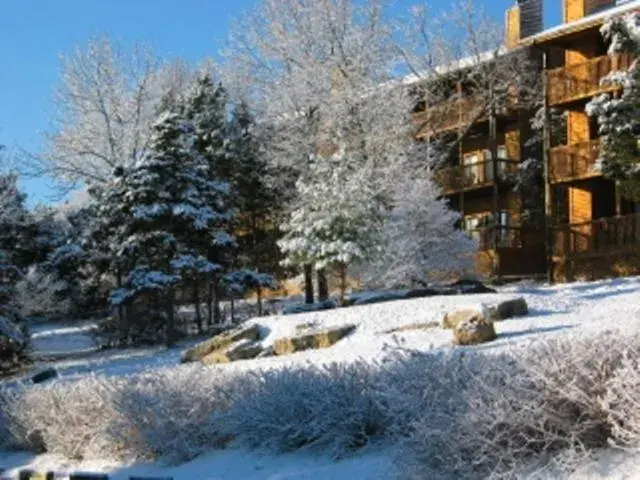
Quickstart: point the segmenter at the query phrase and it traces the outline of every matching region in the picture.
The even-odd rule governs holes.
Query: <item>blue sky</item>
[[[256,0],[0,0],[0,15],[3,20],[0,30],[0,143],[12,149],[22,148],[36,152],[41,146],[41,132],[47,128],[53,89],[58,80],[59,54],[68,52],[94,35],[107,34],[128,44],[140,42],[150,45],[160,57],[180,57],[195,63],[208,56],[215,57],[224,43],[231,18],[251,7]],[[31,179],[22,181],[31,201],[47,201],[51,195],[45,179]],[[516,0],[479,0],[498,19],[502,19],[506,8],[514,4]],[[561,0],[545,0],[552,8],[547,8],[547,24],[557,23]],[[397,0],[395,9],[404,11],[418,0]],[[450,0],[431,0],[432,8],[448,7]]]

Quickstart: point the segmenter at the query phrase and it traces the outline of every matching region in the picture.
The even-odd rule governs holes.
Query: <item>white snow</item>
[[[280,368],[284,366],[326,363],[338,361],[379,360],[396,349],[415,349],[423,351],[436,349],[479,348],[487,352],[500,352],[506,349],[520,349],[543,336],[578,335],[618,328],[631,330],[640,326],[640,277],[553,286],[524,283],[503,287],[495,294],[428,297],[291,315],[278,315],[249,320],[261,325],[266,337],[263,342],[268,345],[278,338],[295,335],[297,325],[306,324],[318,329],[348,324],[355,324],[358,328],[349,336],[328,349],[301,352],[287,356],[242,361],[220,366],[179,365],[179,356],[187,344],[175,349],[155,348],[106,351],[79,358],[63,360],[50,363],[58,369],[62,379],[70,379],[90,373],[122,375],[162,368],[211,368],[212,373],[226,369],[250,370],[258,368]],[[29,467],[67,469],[114,469],[114,479],[125,478],[124,473],[164,474],[173,475],[175,479],[303,479],[365,479],[388,478],[391,465],[391,446],[375,452],[366,451],[338,462],[309,452],[275,456],[240,450],[227,450],[204,455],[180,467],[164,467],[159,463],[123,468],[105,461],[102,465],[67,462],[47,455],[34,457],[0,453],[0,467]],[[451,331],[437,327],[391,332],[402,327],[440,321],[445,313],[460,308],[477,308],[520,296],[524,297],[529,305],[530,315],[496,323],[498,339],[481,347],[453,347]],[[640,478],[640,459],[636,456],[613,451],[601,451],[599,458],[574,474],[572,478],[617,479]],[[80,345],[91,326],[85,325],[71,328],[63,327],[36,329],[34,343],[45,349],[61,348],[66,338],[70,345]]]
[[[201,456],[188,463],[175,467],[167,467],[160,463],[143,465],[122,466],[107,462],[86,462],[73,465],[51,455],[42,455],[34,458],[24,454],[0,455],[0,468],[7,468],[5,475],[16,475],[20,468],[29,468],[39,471],[51,470],[62,473],[76,471],[101,472],[109,473],[111,480],[127,480],[130,475],[151,476],[171,476],[175,480],[320,480],[334,479],[383,480],[391,477],[391,459],[387,452],[380,450],[366,451],[357,456],[336,461],[322,455],[305,452],[275,456],[242,450],[222,450]]]

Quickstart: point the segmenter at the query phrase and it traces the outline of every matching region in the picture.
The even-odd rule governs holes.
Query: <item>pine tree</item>
[[[309,163],[308,172],[296,182],[298,197],[287,223],[283,226],[284,236],[278,243],[286,256],[285,263],[289,265],[302,266],[311,263],[318,269],[329,267],[337,268],[343,280],[342,296],[345,289],[346,270],[349,265],[363,261],[375,255],[378,240],[377,233],[382,224],[385,211],[385,203],[371,170],[359,159],[350,157],[341,150],[331,156],[314,156]]]
[[[207,259],[211,250],[229,244],[231,237],[225,229],[231,214],[227,209],[228,183],[211,180],[209,164],[194,146],[196,137],[193,126],[179,113],[165,112],[156,122],[147,154],[125,176],[126,193],[123,198],[130,216],[123,246],[133,257],[134,266],[120,288],[113,294],[113,303],[118,304],[131,301],[141,296],[150,296],[155,304],[163,307],[166,342],[170,345],[175,341],[174,298],[176,287],[191,275],[209,275],[221,269],[221,265]]]
[[[186,118],[194,127],[194,149],[206,162],[208,168],[207,174],[210,181],[226,183],[230,191],[228,197],[228,207],[237,212],[237,193],[234,188],[235,175],[229,151],[229,127],[227,119],[227,94],[221,84],[215,85],[209,72],[198,77],[191,91],[187,94],[183,109]],[[222,266],[219,270],[211,274],[205,283],[207,287],[207,297],[206,302],[208,306],[207,321],[209,327],[214,321],[219,324],[221,315],[219,304],[223,292],[222,270],[229,271],[232,267],[236,240],[230,236],[224,242],[221,237],[215,246],[210,245],[206,256],[208,260]],[[201,283],[198,275],[193,275],[193,294],[196,307],[196,318],[200,329],[202,321],[199,306],[199,292]],[[229,232],[234,231],[235,215],[228,219],[226,227]]]
[[[277,225],[277,216],[283,207],[280,203],[281,196],[274,186],[272,179],[273,173],[261,151],[255,123],[248,104],[242,102],[235,108],[229,128],[229,148],[230,164],[233,170],[234,203],[237,213],[235,220],[238,246],[238,263],[245,271],[266,272],[278,274],[281,255],[276,242],[279,236]],[[266,281],[262,275],[260,281],[249,281],[250,288],[257,288],[259,297],[261,287],[273,284],[273,279]]]
[[[15,300],[15,286],[22,274],[22,266],[26,265],[32,255],[33,240],[31,227],[30,217],[24,206],[25,195],[17,187],[17,177],[13,174],[0,175],[0,374],[5,373],[21,361],[28,345],[28,337],[24,321]]]
[[[618,181],[623,195],[636,201],[640,200],[640,147],[638,139],[640,132],[640,66],[636,59],[628,70],[613,72],[602,81],[605,83],[621,87],[621,94],[603,94],[593,99],[587,106],[587,113],[598,120],[600,134],[602,138],[601,153],[599,164],[604,174],[609,178]],[[636,57],[640,54],[640,14],[633,12],[622,18],[612,18],[601,29],[604,38],[610,42],[609,54],[628,53]]]

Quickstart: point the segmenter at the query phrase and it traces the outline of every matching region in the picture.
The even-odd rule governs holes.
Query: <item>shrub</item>
[[[384,435],[390,425],[383,406],[379,403],[380,375],[378,366],[360,362],[350,365],[333,364],[324,366],[246,373],[241,388],[237,389],[230,408],[215,415],[215,420],[227,435],[236,438],[237,442],[246,446],[264,448],[275,451],[289,451],[304,447],[316,446],[328,449],[333,455],[338,456],[367,444],[372,438]]]

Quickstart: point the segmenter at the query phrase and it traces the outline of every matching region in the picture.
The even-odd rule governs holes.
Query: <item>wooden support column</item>
[[[549,283],[553,283],[553,260],[552,256],[553,252],[552,207],[549,160],[551,143],[550,120],[549,116],[548,95],[549,88],[547,74],[548,55],[547,51],[543,51],[543,131],[543,144],[542,148],[543,154],[543,170],[544,192],[544,223],[545,249],[547,264],[547,278]]]
[[[621,216],[622,212],[621,213],[622,208],[621,203],[622,205],[622,200],[621,195],[619,181],[616,181],[615,184],[614,188],[615,196],[615,215],[617,216]]]
[[[490,94],[490,99],[491,103],[489,115],[489,133],[491,158],[493,175],[492,204],[493,228],[491,242],[493,251],[492,264],[492,277],[499,275],[499,261],[497,252],[498,242],[499,214],[499,193],[498,170],[498,149],[497,126],[497,117],[494,93],[492,84]]]

